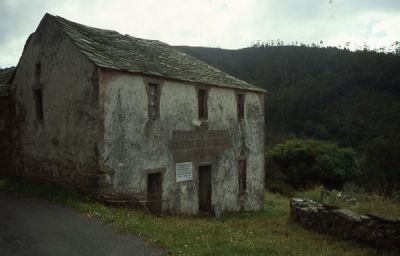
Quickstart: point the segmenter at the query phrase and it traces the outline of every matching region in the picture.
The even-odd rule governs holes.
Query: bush
[[[344,182],[355,180],[359,173],[359,167],[353,150],[349,148],[341,148],[333,143],[323,141],[311,140],[292,139],[281,144],[275,145],[272,149],[267,151],[267,173],[271,167],[271,175],[277,177],[281,175],[280,179],[298,189],[314,186],[316,184],[321,184],[329,188],[341,188]]]

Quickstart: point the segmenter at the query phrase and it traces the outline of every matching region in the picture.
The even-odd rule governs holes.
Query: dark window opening
[[[239,180],[239,193],[242,193],[246,191],[246,160],[239,160],[238,162]]]
[[[158,84],[150,83],[148,84],[149,90],[149,117],[153,119],[158,117],[159,115],[159,86]]]
[[[199,89],[198,92],[198,118],[201,119],[207,119],[208,110],[207,109],[207,91],[203,89]]]
[[[237,111],[238,119],[240,120],[244,119],[244,94],[237,94]]]
[[[41,77],[41,63],[37,63],[36,65],[35,63],[35,81],[36,83],[40,83]]]
[[[39,120],[43,120],[44,118],[43,106],[43,102],[42,91],[38,89],[35,89],[34,92],[35,109],[36,113],[36,119]]]

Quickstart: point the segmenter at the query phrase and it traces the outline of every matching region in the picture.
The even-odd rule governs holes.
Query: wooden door
[[[199,209],[200,213],[210,213],[212,212],[211,205],[211,192],[212,194],[211,185],[211,166],[209,165],[205,165],[203,166],[199,166]]]
[[[162,211],[162,176],[161,172],[156,173],[148,174],[147,187],[147,207],[151,212],[156,213],[161,213]]]

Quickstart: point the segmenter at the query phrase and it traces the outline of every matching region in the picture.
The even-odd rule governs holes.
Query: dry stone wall
[[[395,220],[383,218],[372,214],[360,215],[349,210],[343,209],[339,209],[336,207],[326,205],[322,205],[308,199],[298,198],[292,198],[290,205],[290,219],[306,228],[333,235],[348,240],[358,241],[378,248],[382,248],[395,251],[400,252],[400,219]]]

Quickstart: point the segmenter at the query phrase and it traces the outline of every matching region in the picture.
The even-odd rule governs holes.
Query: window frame
[[[237,161],[238,179],[238,188],[239,194],[242,194],[247,192],[247,163],[246,159],[242,158]],[[242,165],[243,169],[240,168]]]
[[[159,84],[150,82],[149,84],[148,82],[148,115],[149,119],[156,119],[158,118],[160,113],[159,100],[159,91],[160,89]],[[153,90],[154,88],[154,92],[153,94]],[[154,106],[153,104],[154,102]]]
[[[245,93],[243,92],[237,92],[236,95],[236,102],[237,116],[238,120],[244,120],[245,118]]]
[[[42,67],[41,62],[37,62],[35,65],[34,78],[34,83],[39,84],[40,84],[41,80]]]
[[[36,62],[34,68],[34,76],[32,88],[33,99],[35,112],[35,120],[39,122],[44,122],[44,111],[43,90],[43,85],[41,84],[42,74],[42,66],[41,62]]]
[[[43,97],[43,92],[41,88],[35,88],[33,89],[33,93],[35,108],[36,120],[39,121],[44,121],[44,116]]]
[[[147,112],[148,120],[156,120],[160,118],[160,112],[161,92],[164,81],[161,79],[149,77],[143,77],[143,81],[145,85],[146,89],[148,103],[147,104]],[[152,98],[151,91],[151,86],[152,86],[155,85],[157,89],[156,88],[155,101],[155,108],[156,112],[152,115],[151,96]]]
[[[198,111],[197,116],[199,120],[208,120],[208,100],[209,88],[199,87],[197,89],[197,105]]]

